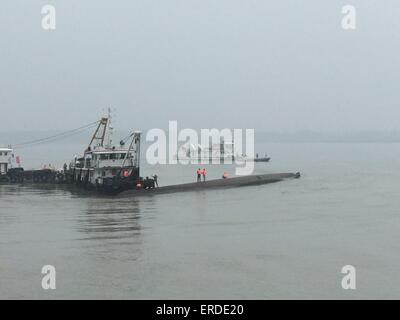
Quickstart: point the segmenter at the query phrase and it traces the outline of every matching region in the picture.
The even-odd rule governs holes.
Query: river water
[[[0,185],[0,298],[67,299],[99,298],[124,299],[313,299],[400,298],[400,199],[399,195],[400,173],[400,144],[324,144],[288,143],[259,145],[258,150],[266,150],[272,158],[270,164],[259,163],[254,170],[258,173],[302,171],[302,178],[268,185],[225,190],[180,193],[137,198],[111,198],[80,196],[64,190],[24,186]],[[158,173],[162,185],[173,183],[193,181],[195,167],[174,165],[151,167],[145,165],[142,169],[143,175]],[[357,290],[343,290],[341,268],[349,264],[356,268]],[[53,265],[56,269],[56,290],[43,290],[41,269],[45,265]],[[219,178],[224,171],[234,172],[233,166],[208,166],[209,178]],[[55,148],[50,154],[55,162],[62,156]],[[32,160],[40,158],[40,152],[28,154]]]

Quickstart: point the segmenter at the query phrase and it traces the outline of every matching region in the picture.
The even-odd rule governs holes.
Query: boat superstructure
[[[111,125],[111,115],[100,120],[97,128],[88,146],[84,152],[82,157],[75,157],[70,166],[70,171],[72,171],[72,178],[75,183],[90,188],[95,188],[101,191],[103,190],[107,192],[119,191],[133,187],[139,179],[140,157],[140,142],[141,132],[137,131],[132,132],[129,136],[119,142],[119,146],[114,146],[112,141],[113,129]]]
[[[225,142],[222,137],[219,144],[209,144],[209,146],[204,146],[199,144],[195,145],[188,142],[180,146],[176,155],[175,158],[179,160],[192,161],[198,161],[195,163],[200,163],[204,161],[208,161],[210,163],[233,163],[234,161],[243,162],[247,161],[262,162],[269,162],[270,158],[266,154],[265,157],[259,157],[257,153],[255,157],[251,157],[245,154],[239,154],[235,149],[234,141],[229,142]]]
[[[11,165],[13,149],[12,151],[11,147],[6,147],[8,148],[0,148],[0,175],[6,175]]]
[[[234,149],[234,142],[225,142],[222,137],[219,144],[209,144],[208,146],[204,146],[200,144],[195,144],[187,142],[179,147],[175,158],[179,160],[196,160],[200,162],[207,160],[211,162],[213,160],[217,160],[223,163],[235,160]]]

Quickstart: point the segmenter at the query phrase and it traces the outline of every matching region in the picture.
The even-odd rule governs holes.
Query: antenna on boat
[[[107,130],[107,147],[110,148],[112,147],[113,129],[115,129],[112,126],[112,116],[111,111],[112,113],[111,107],[108,108],[108,112],[107,117],[108,117]]]

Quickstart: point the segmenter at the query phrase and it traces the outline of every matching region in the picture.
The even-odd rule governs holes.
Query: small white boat
[[[183,145],[178,148],[178,152],[175,156],[175,159],[179,160],[188,161],[195,161],[192,163],[201,163],[205,161],[208,163],[222,163],[245,162],[269,162],[271,158],[266,155],[263,157],[259,157],[258,152],[255,157],[251,157],[245,154],[240,154],[235,151],[233,142],[226,143],[222,139],[220,144],[213,144],[207,147],[198,144],[198,145],[187,143]]]

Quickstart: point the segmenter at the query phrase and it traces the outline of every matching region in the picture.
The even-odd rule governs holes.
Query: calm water
[[[272,156],[272,163],[257,165],[256,172],[302,171],[302,179],[269,185],[226,190],[197,192],[129,199],[80,197],[65,191],[13,186],[0,186],[0,298],[134,298],[248,299],[283,298],[400,298],[400,144],[269,144],[261,147]],[[155,168],[143,167],[144,174],[158,172],[162,184],[192,181],[194,167],[167,166]],[[341,287],[341,267],[349,263],[357,268],[357,291],[344,291]],[[55,265],[57,272],[57,290],[44,291],[41,287],[41,267],[47,264]],[[210,177],[219,177],[225,169],[222,165],[208,168]],[[55,161],[58,155],[55,149],[53,155]]]

